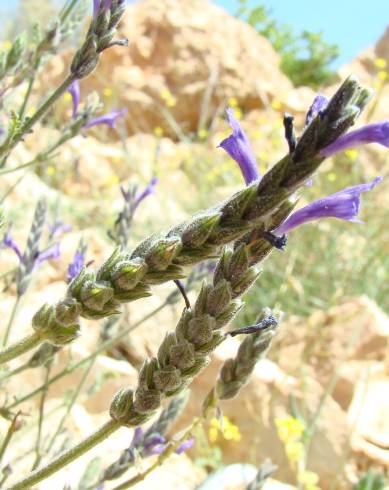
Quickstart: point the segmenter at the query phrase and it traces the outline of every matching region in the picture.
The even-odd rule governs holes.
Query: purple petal
[[[68,266],[67,275],[67,279],[69,282],[75,278],[81,271],[84,265],[85,258],[84,254],[79,251],[76,251],[72,261]]]
[[[305,223],[328,217],[335,217],[347,221],[362,222],[357,218],[360,206],[360,194],[369,191],[375,187],[383,178],[377,177],[373,182],[354,186],[344,189],[336,193],[319,200],[315,201],[307,206],[296,211],[282,224],[272,232],[280,236]]]
[[[104,0],[103,8],[105,11],[106,12],[110,10],[112,2],[112,0]]]
[[[159,434],[155,434],[144,441],[144,447],[147,452],[148,452],[153,449],[154,446],[157,446],[162,445],[166,443],[166,438]]]
[[[75,80],[69,85],[68,90],[72,98],[73,109],[72,116],[74,119],[76,116],[78,111],[78,107],[80,102],[80,88],[78,80]]]
[[[340,137],[334,142],[322,150],[321,149],[321,154],[326,157],[332,156],[334,153],[356,147],[363,144],[372,143],[377,143],[389,148],[389,120],[388,120],[370,124],[364,126],[359,129],[350,132]]]
[[[97,18],[100,6],[100,0],[93,0],[93,18],[95,19]]]
[[[306,118],[305,126],[308,126],[312,121],[319,113],[320,112],[324,110],[328,104],[329,100],[326,96],[320,93],[315,97],[315,98],[312,104],[307,113]]]
[[[260,178],[254,154],[249,141],[239,122],[235,117],[232,108],[227,108],[227,120],[233,132],[230,136],[222,141],[219,146],[223,148],[238,164],[240,168],[247,185]]]
[[[72,227],[68,224],[61,221],[57,221],[53,223],[55,224],[49,226],[49,229],[51,237],[54,237],[58,235],[63,233],[67,233],[71,231]]]
[[[130,445],[130,449],[134,449],[141,441],[143,437],[143,431],[141,427],[137,427],[134,432],[132,440]]]
[[[145,456],[158,455],[160,454],[166,449],[167,445],[160,445],[149,448],[146,452]]]
[[[12,237],[11,232],[11,226],[9,226],[5,235],[3,239],[2,245],[14,251],[14,252],[17,256],[20,262],[24,261],[23,260],[23,255],[19,247],[16,243]]]
[[[155,189],[157,184],[158,184],[158,177],[154,176],[144,190],[144,191],[137,195],[134,202],[133,209],[135,210],[144,199],[150,195],[155,193]]]
[[[176,450],[175,449],[176,454],[181,454],[192,447],[194,446],[195,440],[194,438],[190,438],[185,441],[179,446],[178,446]]]
[[[121,117],[123,117],[127,113],[127,109],[122,109],[124,110],[115,110],[103,115],[93,119],[84,125],[84,128],[90,128],[97,125],[105,124],[112,128],[112,129],[115,128],[116,120]]]
[[[37,257],[35,262],[36,266],[37,266],[48,260],[55,260],[59,259],[60,255],[60,245],[59,243],[55,243],[55,244],[51,246],[44,251],[39,253]]]

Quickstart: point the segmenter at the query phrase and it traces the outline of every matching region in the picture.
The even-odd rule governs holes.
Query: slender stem
[[[12,326],[14,322],[17,312],[18,308],[20,304],[21,296],[17,295],[10,315],[6,329],[5,335],[3,339],[3,346],[6,346],[11,332]]]
[[[20,414],[20,412],[18,412],[14,417],[8,428],[7,433],[2,443],[0,450],[0,464],[3,458],[3,457],[11,439],[15,432],[17,421],[17,419]]]
[[[65,22],[71,13],[74,8],[77,4],[79,0],[72,0],[74,1],[70,1],[70,3],[68,7],[66,7],[66,3],[64,6],[60,14],[60,20],[62,24],[65,23]]]
[[[19,119],[23,119],[28,102],[31,95],[33,85],[35,81],[36,77],[36,70],[38,70],[40,62],[38,61],[37,61],[34,66],[34,73],[30,76],[25,96],[21,107],[19,113]]]
[[[8,379],[18,374],[19,374],[25,370],[28,369],[29,365],[28,361],[27,363],[22,364],[16,368],[12,370],[7,371],[4,375],[0,377],[0,383],[2,383]]]
[[[11,185],[5,193],[0,200],[0,204],[4,204],[3,203],[7,197],[8,197],[24,178],[27,175],[28,171],[28,169],[26,172],[17,179],[15,183]],[[0,277],[2,277],[10,272],[12,272],[17,268],[15,268],[10,271],[8,271],[0,275]]]
[[[69,86],[75,79],[71,73],[52,94],[48,98],[37,110],[33,116],[27,120],[22,129],[22,132],[9,142],[6,142],[0,150],[0,160],[7,156],[16,145],[24,138],[25,134],[28,134],[37,121],[43,117],[51,107],[61,96],[67,90]]]
[[[53,446],[58,436],[61,431],[64,424],[73,406],[77,399],[84,384],[91,369],[94,364],[96,358],[93,358],[85,370],[81,379],[73,393],[71,398],[69,402],[66,407],[65,413],[64,413],[62,418],[59,423],[58,426],[47,447],[47,453],[49,453]]]
[[[7,362],[27,352],[42,342],[40,335],[35,332],[28,336],[4,349],[0,350],[0,365]]]
[[[85,439],[75,446],[63,452],[47,465],[40,469],[37,469],[28,476],[8,488],[8,490],[28,490],[32,488],[32,486],[47,478],[72,462],[77,459],[104,440],[121,427],[117,421],[111,419]]]
[[[96,358],[98,354],[114,346],[123,338],[161,310],[167,305],[170,304],[166,299],[161,305],[153,310],[148,314],[133,325],[120,332],[114,337],[101,344],[93,353],[71,366],[67,367],[49,380],[49,385],[55,383],[56,381],[69,374],[88,363],[92,359]],[[21,398],[16,400],[11,404],[0,411],[3,416],[10,410],[39,393],[44,389],[44,385],[41,386],[30,392]],[[1,362],[1,355],[0,360]]]
[[[43,424],[44,412],[44,408],[49,386],[48,387],[48,382],[50,377],[52,362],[49,362],[45,367],[45,373],[44,388],[42,392],[39,407],[39,412],[38,429],[36,442],[35,447],[35,451],[36,455],[34,463],[31,470],[35,470],[38,466],[40,462],[42,457],[41,452],[41,443]]]

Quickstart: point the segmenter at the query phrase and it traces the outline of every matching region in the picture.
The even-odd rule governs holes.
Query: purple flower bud
[[[137,427],[134,432],[132,440],[130,445],[130,449],[134,449],[141,441],[143,437],[143,431],[141,427]]]
[[[61,221],[56,221],[51,225],[49,225],[49,231],[50,235],[52,238],[61,234],[70,232],[73,228],[68,224]]]
[[[67,278],[68,282],[69,282],[75,278],[81,271],[84,265],[85,259],[85,254],[83,253],[79,250],[77,250],[73,258],[72,262],[68,265],[67,274]]]
[[[19,247],[12,237],[11,233],[11,229],[12,227],[10,224],[4,236],[2,243],[2,247],[6,247],[11,249],[14,251],[18,258],[21,263],[23,259],[23,255]]]
[[[352,131],[340,137],[334,142],[322,150],[321,149],[321,154],[326,157],[329,157],[338,152],[352,148],[363,144],[372,143],[377,143],[389,148],[389,120],[379,122],[366,125],[354,131]]]
[[[363,223],[357,217],[359,212],[360,204],[360,194],[369,191],[375,187],[383,178],[377,177],[371,183],[361,184],[344,189],[336,193],[313,202],[307,206],[300,209],[295,212],[283,223],[279,227],[273,231],[274,234],[280,236],[305,223],[328,217],[333,217],[347,221]]]
[[[329,100],[326,96],[320,93],[315,97],[315,98],[312,104],[307,113],[306,118],[305,126],[308,126],[312,121],[319,113],[325,109],[328,104]]]
[[[194,443],[195,443],[195,439],[193,437],[189,439],[188,439],[178,446],[176,450],[175,449],[176,454],[180,455],[181,454],[192,447],[193,447]]]
[[[144,199],[148,196],[155,193],[155,189],[157,184],[158,184],[158,177],[154,176],[144,190],[144,191],[137,195],[134,202],[133,208],[134,212],[135,210]],[[125,197],[123,193],[124,199]]]
[[[233,132],[230,136],[222,141],[219,146],[223,148],[238,164],[240,168],[247,185],[260,178],[254,154],[247,136],[243,130],[239,122],[235,117],[232,108],[227,108],[227,120]]]
[[[104,124],[105,124],[112,128],[112,129],[115,128],[116,120],[121,117],[123,117],[127,113],[127,109],[124,109],[120,110],[115,110],[91,120],[83,126],[87,129],[97,125]]]
[[[107,12],[110,10],[112,2],[112,0],[104,0],[103,7],[104,11]]]
[[[98,15],[100,7],[100,0],[93,0],[93,18],[96,19]]]
[[[78,80],[75,80],[69,85],[68,90],[72,98],[73,109],[72,116],[74,119],[76,116],[78,111],[78,107],[80,102],[80,86]]]
[[[59,243],[55,243],[42,252],[39,252],[39,253],[35,261],[35,266],[38,266],[44,262],[50,260],[55,260],[59,259],[60,255],[60,245]]]

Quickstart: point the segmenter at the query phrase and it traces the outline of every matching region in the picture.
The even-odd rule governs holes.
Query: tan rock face
[[[233,17],[207,0],[144,0],[128,6],[121,28],[121,35],[129,38],[129,47],[108,49],[101,58],[98,70],[81,85],[88,92],[95,88],[102,95],[105,88],[111,88],[119,104],[129,109],[127,123],[129,132],[149,132],[158,126],[164,127],[165,133],[178,137],[180,126],[183,132],[196,132],[199,126],[209,122],[215,114],[223,111],[230,97],[235,97],[243,110],[264,107],[276,95],[278,99],[286,99],[293,86],[279,68],[279,57],[269,42],[247,24]],[[64,67],[56,62],[45,77],[58,78]],[[66,66],[70,62],[66,56]]]

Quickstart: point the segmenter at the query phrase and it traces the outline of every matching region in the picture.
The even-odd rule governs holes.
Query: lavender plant
[[[30,335],[6,347],[18,303],[27,290],[34,270],[42,261],[59,256],[58,242],[41,251],[41,242],[46,216],[45,200],[38,201],[25,251],[22,253],[8,229],[2,245],[12,249],[18,257],[16,306],[11,314],[0,352],[0,364],[4,364],[37,347],[35,352],[26,363],[0,378],[2,382],[26,369],[45,366],[46,382],[31,394],[41,393],[41,401],[34,468],[30,474],[9,486],[9,490],[29,489],[78,458],[122,427],[136,428],[132,442],[119,459],[104,470],[96,485],[118,478],[139,459],[159,452],[158,460],[144,472],[117,486],[113,490],[122,490],[132,486],[165,461],[172,452],[186,450],[192,443],[192,433],[223,400],[236,396],[248,380],[258,360],[267,352],[277,328],[277,320],[266,311],[254,325],[223,332],[244,306],[242,297],[257,280],[260,273],[259,265],[275,249],[285,249],[289,232],[302,224],[328,217],[357,222],[361,193],[372,190],[382,179],[347,188],[295,211],[298,193],[312,178],[324,160],[337,152],[362,144],[376,142],[389,148],[388,122],[374,123],[348,133],[372,95],[369,89],[361,86],[354,77],[349,77],[329,101],[319,94],[308,111],[305,129],[297,139],[291,115],[285,115],[284,122],[288,153],[264,175],[260,177],[250,142],[230,108],[226,114],[233,133],[219,144],[240,166],[246,186],[232,196],[165,231],[158,232],[145,239],[132,251],[128,251],[128,240],[135,212],[141,201],[154,191],[157,181],[155,176],[142,193],[131,187],[122,188],[123,207],[110,235],[118,246],[95,271],[86,260],[86,244],[81,241],[68,268],[66,295],[54,304],[41,304],[32,319]],[[126,327],[113,335],[106,335],[94,353],[51,379],[50,366],[56,352],[76,340],[81,333],[81,318],[114,322],[123,304],[135,302],[152,294],[151,287],[175,280],[184,295],[185,305],[174,331],[168,332],[154,356],[143,361],[135,387],[125,387],[116,394],[107,410],[107,421],[90,436],[40,466],[43,455],[42,432],[45,396],[49,385],[78,367],[87,366],[80,387],[99,353],[115,345],[137,326]],[[73,103],[72,117],[57,142],[18,169],[48,160],[55,150],[81,131],[100,124],[111,126],[125,113],[120,109],[98,117],[99,102],[90,96],[81,110],[78,80],[87,77],[96,67],[102,52],[114,45],[125,45],[125,41],[114,39],[116,28],[125,10],[125,0],[94,0],[92,20],[83,43],[72,60],[69,75],[30,118],[24,116],[39,64],[35,63],[19,113],[11,115],[10,126],[0,146],[0,155],[5,167],[7,157],[42,118],[65,91],[70,91]],[[226,361],[214,386],[204,401],[203,410],[181,436],[171,442],[166,437],[167,429],[183,408],[186,391],[211,360],[213,352],[227,337],[246,334],[234,359]],[[180,280],[189,276],[189,287],[194,269],[211,259],[217,261],[210,280],[205,280],[195,300],[191,303]],[[27,56],[21,37],[1,62],[2,78],[9,76],[17,86],[23,73],[17,57]],[[31,59],[37,61],[37,53],[55,50],[59,33],[63,33],[78,1],[69,1],[64,7],[58,25],[46,34],[45,41]],[[27,398],[23,397],[2,408],[1,415],[14,419],[13,408]],[[260,472],[250,488],[259,488],[267,474]],[[49,235],[53,241],[57,231],[63,224],[56,222]],[[140,427],[161,411],[158,417],[145,431]],[[50,450],[63,424],[63,417],[49,445]],[[166,300],[165,304],[172,304],[178,298],[176,293]],[[78,387],[66,414],[79,393]],[[165,399],[171,399],[167,407],[163,406]],[[16,170],[4,168],[3,173]]]

